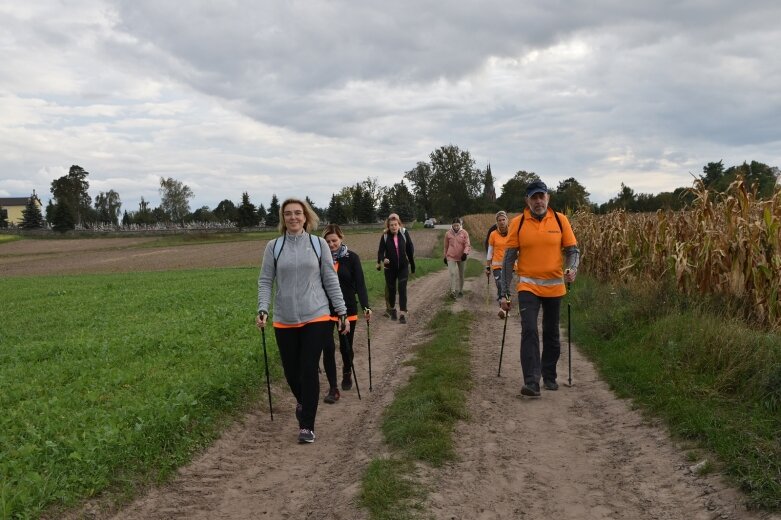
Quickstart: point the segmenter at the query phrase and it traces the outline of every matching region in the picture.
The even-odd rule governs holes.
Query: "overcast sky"
[[[345,1],[341,0],[221,1],[0,0],[0,197],[27,196],[34,188],[46,205],[51,183],[76,163],[89,172],[90,194],[115,189],[127,210],[136,210],[141,196],[158,205],[160,177],[172,177],[190,186],[196,195],[190,207],[215,206],[226,197],[238,203],[244,190],[255,204],[268,204],[272,196],[308,195],[321,207],[342,187],[373,177],[388,187],[440,146],[452,144],[469,151],[481,169],[490,161],[498,190],[518,170],[534,171],[554,189],[560,180],[575,176],[598,203],[615,195],[623,182],[638,192],[655,193],[689,185],[707,162],[722,160],[726,166],[754,160],[781,167],[781,2],[712,0],[633,2],[618,0]]]

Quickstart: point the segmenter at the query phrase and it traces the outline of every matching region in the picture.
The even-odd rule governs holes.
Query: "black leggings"
[[[396,298],[396,285],[398,285],[399,305],[402,312],[407,312],[407,292],[406,288],[408,279],[409,268],[406,266],[398,270],[390,269],[386,269],[384,275],[385,273],[386,286],[388,290],[388,304],[390,309],[395,308]]]
[[[335,344],[333,340],[333,330],[336,326],[336,322],[332,322],[332,332],[329,334],[330,340],[323,350],[323,363],[330,388],[335,388],[337,385],[337,374],[335,352]],[[350,328],[349,334],[345,335],[339,334],[340,351],[343,364],[343,375],[351,374],[351,359],[353,340],[357,322],[353,321],[349,321]]]
[[[288,384],[298,403],[302,404],[301,420],[298,428],[314,429],[315,420],[319,399],[320,390],[318,369],[321,354],[328,341],[333,326],[330,321],[307,323],[304,327],[288,328],[274,328],[275,335],[286,379]]]

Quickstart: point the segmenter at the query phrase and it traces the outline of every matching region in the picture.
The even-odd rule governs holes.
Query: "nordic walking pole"
[[[487,266],[486,277],[487,283],[486,288],[485,299],[485,303],[487,306],[489,302],[490,282],[490,266]]]
[[[345,340],[348,346],[348,353],[350,361],[350,366],[352,373],[353,379],[355,383],[357,393],[360,401],[361,400],[361,396],[353,361],[354,355],[352,344],[349,333],[345,335]]]
[[[499,367],[498,370],[497,377],[500,377],[501,371],[502,362],[503,354],[503,350],[505,342],[507,323],[509,312],[505,312],[503,332],[500,353]]]
[[[568,313],[567,322],[568,327],[567,331],[568,339],[568,386],[571,387],[572,385],[572,371],[571,348],[571,307],[570,298],[568,298],[567,305],[567,309]],[[567,288],[568,296],[570,290],[571,284],[569,281],[567,284]],[[569,274],[569,269],[565,270],[565,274]]]
[[[274,418],[273,413],[272,400],[270,390],[270,381],[268,363],[266,346],[265,333],[265,327],[262,327],[261,330],[264,360],[267,389],[270,413],[272,422]]]
[[[368,356],[369,378],[369,389],[372,393],[372,375],[371,352],[370,329],[370,321],[367,317],[367,338]]]

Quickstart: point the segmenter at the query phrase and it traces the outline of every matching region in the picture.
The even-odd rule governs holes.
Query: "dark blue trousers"
[[[518,295],[522,329],[520,355],[521,365],[525,384],[532,383],[539,384],[541,376],[543,380],[556,380],[557,375],[556,366],[560,356],[559,318],[561,297],[540,297],[528,291],[520,291]],[[540,341],[538,327],[538,315],[541,307],[543,314],[542,340],[543,348],[540,356]]]

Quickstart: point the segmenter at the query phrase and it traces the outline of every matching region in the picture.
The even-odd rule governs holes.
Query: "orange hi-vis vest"
[[[560,213],[556,216],[550,207],[540,222],[532,216],[530,211],[527,207],[522,214],[512,219],[505,242],[505,250],[516,248],[519,255],[515,270],[519,278],[516,291],[528,291],[540,297],[558,297],[567,294],[563,278],[563,248],[577,245],[576,239],[567,217]]]

